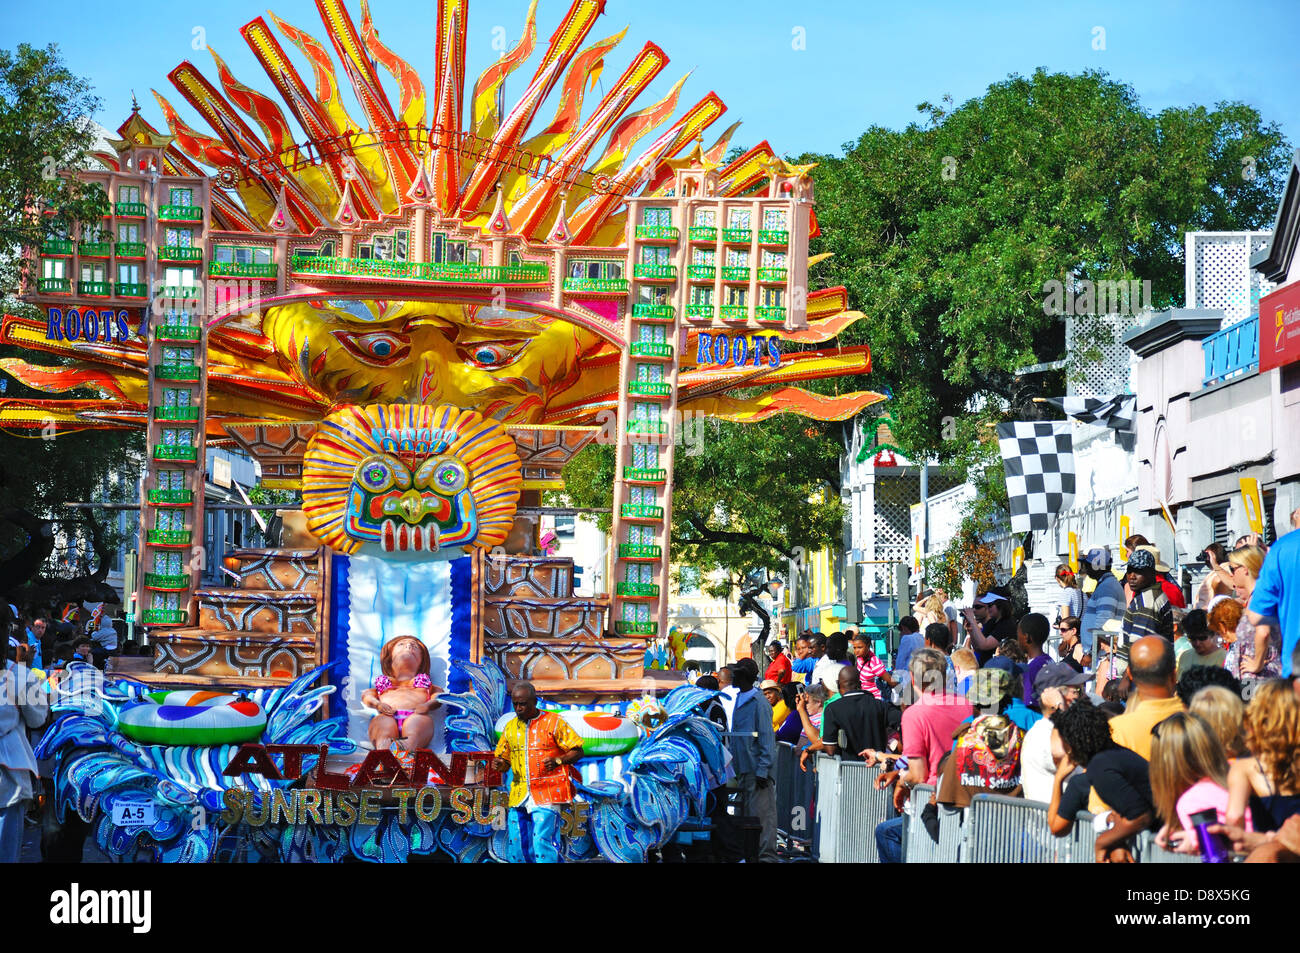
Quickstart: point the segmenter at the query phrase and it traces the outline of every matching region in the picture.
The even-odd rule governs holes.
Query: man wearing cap
[[[973,609],[966,610],[965,618],[966,628],[971,638],[971,645],[981,666],[987,663],[1003,640],[1016,638],[1016,621],[1010,617],[1010,603],[1008,594],[1003,587],[993,587],[977,600]]]
[[[1051,715],[1070,706],[1081,697],[1088,675],[1074,670],[1068,665],[1059,662],[1046,664],[1037,674],[1033,684],[1034,690],[1039,696],[1044,717],[1026,732],[1021,751],[1021,778],[1026,799],[1046,803],[1050,801],[1056,768],[1052,752],[1052,737],[1054,728]]]
[[[1173,607],[1164,593],[1156,574],[1158,562],[1151,547],[1139,547],[1131,552],[1126,569],[1126,579],[1133,596],[1124,615],[1122,628],[1124,641],[1130,644],[1144,637],[1157,635],[1169,640],[1172,653],[1173,629]]]
[[[1082,561],[1082,567],[1086,575],[1097,584],[1088,599],[1081,619],[1080,636],[1086,650],[1096,656],[1095,638],[1110,619],[1121,620],[1126,608],[1123,586],[1111,570],[1112,559],[1108,549],[1104,547],[1095,547],[1087,552]]]
[[[1186,599],[1181,589],[1171,578],[1171,568],[1163,563],[1159,549],[1153,545],[1143,544],[1136,548],[1149,551],[1154,558],[1157,578],[1162,590],[1174,608],[1186,609]]]

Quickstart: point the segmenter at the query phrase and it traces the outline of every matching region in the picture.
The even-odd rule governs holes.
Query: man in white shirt
[[[733,684],[734,665],[726,665],[718,670],[717,675],[720,693],[719,698],[726,715],[728,730],[732,725],[734,709],[739,692]]]
[[[1038,721],[1025,733],[1021,750],[1021,778],[1024,798],[1049,804],[1057,765],[1051,751],[1054,728],[1051,716],[1054,712],[1068,708],[1082,695],[1082,687],[1089,677],[1086,673],[1077,672],[1065,663],[1048,663],[1039,672],[1034,681],[1034,689],[1039,695],[1043,718]]]

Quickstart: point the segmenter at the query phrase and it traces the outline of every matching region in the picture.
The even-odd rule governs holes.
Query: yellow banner
[[[1264,532],[1264,523],[1263,506],[1258,478],[1239,478],[1239,483],[1248,522],[1253,532],[1261,534]]]
[[[1018,545],[1013,552],[1013,558],[1011,574],[1014,578],[1024,560],[1024,548]]]
[[[1118,546],[1121,561],[1126,561],[1128,557],[1128,551],[1124,545],[1124,541],[1131,535],[1130,530],[1130,518],[1125,515],[1121,515],[1119,523],[1119,535]]]
[[[1072,531],[1068,533],[1069,559],[1069,566],[1072,572],[1077,574],[1079,571],[1078,535]]]

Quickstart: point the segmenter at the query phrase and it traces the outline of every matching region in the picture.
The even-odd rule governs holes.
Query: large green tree
[[[1149,280],[1154,307],[1182,305],[1184,232],[1268,227],[1290,165],[1290,149],[1278,126],[1240,102],[1146,111],[1131,88],[1094,71],[1072,76],[1039,71],[1028,77],[1011,76],[965,104],[921,104],[922,120],[899,131],[874,126],[837,156],[804,154],[794,161],[812,162],[821,235],[811,241],[811,254],[833,253],[810,271],[813,288],[843,285],[865,318],[841,334],[839,344],[871,344],[874,369],[863,379],[808,384],[813,390],[875,389],[890,392],[894,439],[912,457],[936,457],[959,473],[975,465],[981,489],[973,523],[986,524],[1006,498],[991,423],[1039,413],[1032,396],[1058,394],[1109,333],[1101,322],[1081,320],[1082,342],[1063,371],[1021,376],[1016,369],[1065,357],[1064,321],[1052,311],[1051,282],[1078,289],[1086,282]],[[699,458],[677,457],[672,535],[677,559],[708,569],[776,566],[781,546],[813,550],[839,541],[838,502],[807,503],[823,487],[836,496],[841,428],[778,419],[749,427],[724,426]],[[613,466],[609,448],[592,447],[565,471],[571,498],[582,505],[608,505]],[[965,538],[977,540],[981,526],[971,525]]]
[[[910,452],[965,462],[975,451],[980,426],[1008,411],[1023,413],[1035,389],[1063,394],[1064,374],[1018,378],[1015,369],[1064,357],[1064,326],[1050,299],[1051,282],[1149,281],[1155,308],[1183,304],[1183,236],[1187,230],[1232,230],[1268,227],[1290,165],[1290,148],[1276,125],[1241,103],[1171,108],[1154,114],[1142,108],[1133,89],[1099,73],[1051,74],[1040,70],[1030,77],[1012,77],[959,107],[920,105],[925,120],[901,130],[870,128],[839,157],[802,156],[821,165],[813,172],[822,234],[812,242],[811,253],[834,253],[812,273],[816,286],[844,285],[866,318],[846,331],[840,342],[873,345],[872,384],[892,389],[896,439]],[[1106,333],[1097,321],[1084,330],[1096,340]],[[1077,350],[1074,369],[1091,355],[1088,347]]]
[[[671,539],[674,561],[707,572],[724,569],[726,579],[716,586],[705,582],[706,591],[724,597],[750,570],[765,569],[784,576],[788,561],[839,542],[843,527],[843,509],[840,499],[840,424],[820,424],[796,417],[778,417],[760,424],[747,425],[710,421],[701,428],[685,427],[692,437],[676,448]],[[566,495],[575,505],[609,507],[615,471],[613,446],[591,445],[574,458],[564,471]],[[612,519],[602,514],[597,523],[607,532]]]
[[[61,504],[101,497],[135,500],[132,460],[143,450],[141,434],[96,430],[55,436],[53,428],[17,433],[0,432],[0,594],[41,602],[52,599],[103,598],[107,561],[121,544],[113,522],[92,511],[71,512]],[[97,137],[90,118],[99,105],[87,82],[68,71],[55,46],[41,50],[23,44],[14,51],[0,51],[0,294],[5,312],[41,316],[32,307],[14,299],[25,263],[21,249],[38,245],[49,235],[71,235],[80,221],[98,222],[106,206],[102,191],[84,188],[62,171],[82,167]],[[5,376],[0,379],[0,400],[45,397]],[[57,540],[79,538],[85,542],[82,558],[69,560],[58,551]],[[0,356],[47,362],[54,359],[0,346]],[[127,480],[105,494],[103,484],[105,473],[128,474]],[[28,582],[21,596],[15,589]]]

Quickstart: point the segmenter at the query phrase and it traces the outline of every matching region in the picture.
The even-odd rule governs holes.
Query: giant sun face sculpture
[[[328,547],[345,554],[368,553],[394,558],[425,558],[474,546],[489,547],[503,543],[511,527],[521,487],[521,466],[513,440],[501,425],[475,412],[447,405],[370,405],[346,407],[326,417],[309,443],[303,465],[303,508],[309,530]]]

